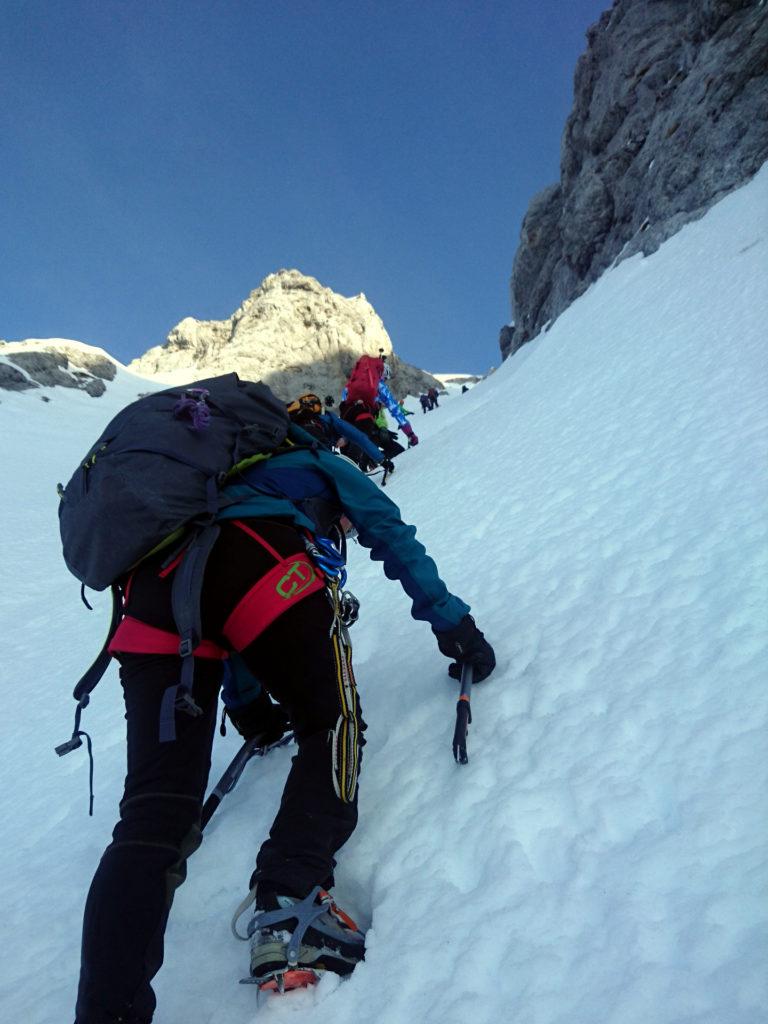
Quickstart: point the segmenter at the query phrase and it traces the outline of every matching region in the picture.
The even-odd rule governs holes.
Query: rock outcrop
[[[106,386],[104,382],[114,380],[117,371],[115,362],[103,350],[72,341],[55,339],[0,342],[0,390],[25,390],[33,388],[59,386],[83,390],[93,397],[98,397],[104,393]]]
[[[171,331],[164,345],[154,347],[127,366],[133,372],[171,383],[234,371],[244,378],[264,380],[286,402],[306,390],[337,398],[358,356],[385,351],[392,368],[392,388],[400,397],[439,384],[433,377],[393,356],[392,344],[383,323],[363,294],[346,299],[296,270],[282,270],[267,277],[228,319],[200,321],[188,316]]]
[[[611,264],[638,252],[649,254],[686,223],[703,215],[714,202],[750,179],[768,157],[768,6],[765,0],[616,0],[587,34],[588,48],[576,65],[573,107],[562,138],[560,182],[543,190],[532,201],[524,219],[511,282],[512,324],[501,329],[500,345],[505,358],[552,321]]]

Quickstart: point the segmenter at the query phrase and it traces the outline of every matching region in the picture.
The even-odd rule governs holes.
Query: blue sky
[[[523,215],[534,193],[558,178],[560,138],[571,105],[574,64],[585,48],[585,32],[611,0],[431,0],[405,2],[185,0],[4,0],[0,40],[0,240],[0,338],[65,336],[103,346],[124,362],[160,342],[182,317],[226,318],[269,272],[293,266],[346,296],[364,292],[382,318],[400,357],[430,370],[481,372],[499,363],[498,331],[510,316],[508,282]]]

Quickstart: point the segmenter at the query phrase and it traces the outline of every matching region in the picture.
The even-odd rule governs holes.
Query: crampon
[[[291,897],[275,895],[271,897],[272,909],[258,911],[249,925],[248,934],[251,945],[250,977],[242,982],[257,985],[260,990],[281,993],[315,984],[327,971],[346,977],[364,957],[365,945],[364,935],[347,915],[335,905],[329,894],[317,887],[304,901]]]

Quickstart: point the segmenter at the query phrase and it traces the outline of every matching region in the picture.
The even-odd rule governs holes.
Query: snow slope
[[[496,674],[474,690],[469,767],[456,767],[450,752],[456,692],[428,629],[412,620],[402,591],[353,546],[350,584],[363,603],[354,631],[356,671],[369,726],[361,793],[361,826],[340,856],[337,897],[369,930],[367,960],[346,983],[327,977],[316,989],[261,1001],[237,980],[246,973],[247,949],[229,934],[229,916],[245,890],[256,848],[275,811],[291,751],[279,751],[252,767],[220,810],[176,900],[168,933],[166,964],[158,977],[158,1024],[311,1021],[315,1024],[506,1024],[758,1024],[768,1012],[768,864],[765,737],[768,666],[768,386],[764,342],[768,310],[768,168],[646,259],[635,257],[606,274],[543,335],[470,393],[448,397],[435,412],[413,416],[423,443],[403,456],[388,489],[436,559],[450,588],[468,601],[499,656]],[[3,736],[0,1002],[5,1020],[52,1024],[73,1019],[82,899],[115,817],[124,763],[122,710],[115,674],[103,681],[85,717],[97,748],[95,817],[87,818],[87,764],[82,750],[59,762],[51,749],[71,732],[70,687],[99,645],[106,615],[103,600],[88,614],[59,558],[55,491],[108,417],[147,384],[122,370],[104,400],[56,389],[46,405],[34,394],[0,395],[6,485],[2,499],[2,674],[6,698]],[[216,744],[212,774],[216,778],[238,746],[232,735]]]

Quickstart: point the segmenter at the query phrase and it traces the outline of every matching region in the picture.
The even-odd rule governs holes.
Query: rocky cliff
[[[376,355],[381,348],[387,355],[393,371],[392,388],[400,396],[440,385],[433,377],[395,358],[391,341],[383,323],[363,294],[346,298],[295,270],[282,270],[267,277],[228,319],[203,322],[188,316],[171,331],[164,345],[153,348],[127,366],[133,372],[172,383],[232,371],[245,378],[264,380],[286,402],[305,390],[338,398],[345,381],[357,358],[364,353]]]
[[[100,397],[106,389],[105,381],[113,381],[117,371],[117,363],[104,350],[74,341],[59,339],[31,340],[20,342],[0,342],[0,389],[18,391],[43,387],[59,386],[83,390],[93,397]]]
[[[524,219],[511,281],[512,325],[501,329],[500,346],[505,357],[535,336],[614,262],[638,252],[649,254],[685,223],[701,216],[718,198],[747,181],[768,157],[768,3],[764,0],[616,0],[587,34],[588,47],[576,65],[573,109],[567,121],[562,139],[560,180],[534,197]]]

